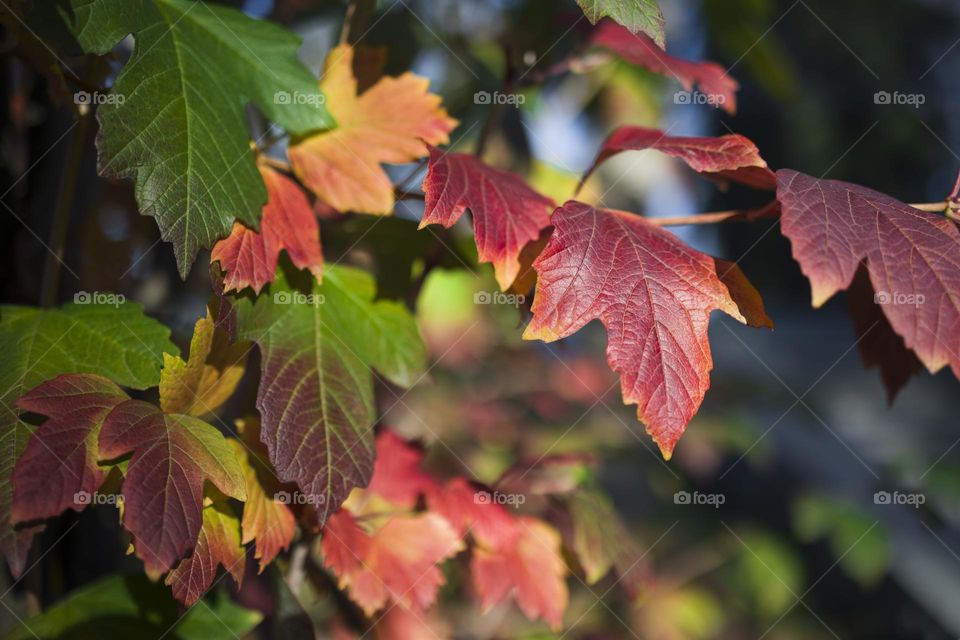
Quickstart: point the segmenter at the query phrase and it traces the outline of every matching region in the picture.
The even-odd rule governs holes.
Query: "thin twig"
[[[76,187],[84,155],[89,121],[93,117],[89,114],[79,115],[79,122],[72,136],[69,154],[65,163],[50,232],[48,251],[45,260],[41,290],[40,304],[43,308],[55,305],[60,281],[60,270],[63,260],[67,235]]]

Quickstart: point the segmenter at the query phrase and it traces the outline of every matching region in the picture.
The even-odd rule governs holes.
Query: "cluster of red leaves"
[[[492,494],[459,476],[442,483],[421,470],[422,452],[390,431],[383,431],[376,441],[377,459],[370,485],[365,489],[355,489],[342,508],[328,519],[321,543],[324,564],[338,576],[340,584],[369,617],[387,606],[396,605],[414,615],[421,615],[436,602],[438,589],[445,581],[438,565],[469,547],[471,551],[470,570],[472,587],[484,612],[511,597],[530,619],[542,618],[558,629],[569,597],[564,579],[567,570],[561,555],[560,533],[538,517],[516,515],[490,498]]]

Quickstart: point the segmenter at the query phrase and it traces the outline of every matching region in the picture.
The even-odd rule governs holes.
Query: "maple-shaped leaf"
[[[554,630],[559,628],[568,602],[568,591],[563,577],[566,573],[566,567],[560,554],[561,537],[550,525],[533,518],[522,517],[517,519],[518,534],[514,543],[508,546],[490,548],[480,545],[474,549],[471,564],[472,583],[480,599],[482,610],[487,611],[504,600],[512,597],[527,617],[531,619],[544,618]]]
[[[245,369],[244,364],[249,346],[243,343],[230,344],[226,331],[218,330],[209,312],[207,316],[196,321],[187,362],[175,355],[164,354],[164,364],[159,385],[160,407],[166,413],[182,413],[199,417],[213,413],[230,398],[243,375]]]
[[[818,308],[836,293],[850,285],[861,263],[865,262],[877,302],[892,327],[930,372],[936,372],[948,364],[956,377],[960,377],[960,233],[955,223],[944,216],[915,209],[887,195],[851,183],[817,179],[792,170],[779,170],[777,195],[782,207],[781,230],[791,242],[793,255],[811,284],[813,305]]]
[[[115,407],[102,424],[99,440],[100,460],[113,460],[132,454],[123,480],[122,495],[124,508],[123,525],[133,536],[136,553],[143,561],[148,575],[156,576],[168,570],[185,552],[196,544],[202,523],[203,482],[210,482],[224,494],[241,500],[245,499],[245,485],[242,471],[231,447],[216,428],[192,416],[162,413],[157,407],[143,401],[129,400]]]
[[[112,409],[130,398],[116,384],[103,377],[89,374],[66,374],[37,386],[17,401],[18,408],[49,417],[32,434],[25,450],[17,461],[12,478],[14,492],[11,518],[13,522],[24,522],[52,517],[67,509],[80,511],[90,503],[89,497],[96,492],[106,478],[107,470],[98,465],[99,452],[98,441],[101,425]]]
[[[245,550],[241,542],[240,521],[227,501],[220,496],[211,500],[203,509],[201,528],[192,553],[181,561],[166,577],[165,584],[171,586],[174,597],[187,607],[193,606],[210,588],[216,576],[218,565],[223,566],[239,587],[242,583],[245,565]]]
[[[622,126],[608,136],[592,166],[583,176],[582,185],[600,164],[613,155],[626,151],[638,151],[653,149],[683,161],[694,170],[723,184],[729,181],[737,182],[753,188],[771,190],[776,189],[776,176],[768,167],[753,142],[741,135],[731,134],[718,137],[688,137],[670,136],[657,129],[633,126]]]
[[[687,98],[692,99],[689,94],[697,87],[707,98],[708,103],[721,107],[732,114],[736,112],[736,95],[739,85],[720,64],[712,62],[694,62],[671,56],[665,52],[652,40],[642,33],[634,33],[612,21],[604,20],[593,33],[590,40],[591,45],[609,50],[627,62],[647,69],[652,72],[674,78],[681,83],[687,93]]]
[[[341,510],[330,517],[324,529],[321,544],[325,565],[338,576],[340,588],[348,590],[351,598],[370,616],[387,604],[388,599],[416,611],[423,611],[435,602],[437,590],[445,581],[437,565],[463,549],[463,541],[446,519],[434,514],[392,516],[379,528],[371,533],[366,533],[348,511]]]
[[[550,224],[550,214],[555,205],[551,199],[536,192],[515,174],[488,166],[472,155],[457,153],[446,153],[431,146],[428,172],[424,180],[425,209],[421,227],[437,222],[448,228],[457,222],[469,207],[472,215],[479,261],[494,263],[496,277],[501,289],[507,290],[522,270],[519,257],[525,245],[539,237],[542,230]]]
[[[667,459],[670,455],[707,391],[712,361],[707,333],[710,313],[718,308],[741,322],[770,327],[766,314],[755,308],[759,296],[736,265],[728,265],[722,274],[715,259],[690,248],[671,233],[627,213],[596,208],[571,200],[553,214],[552,221],[555,228],[549,243],[534,264],[538,274],[538,285],[532,307],[533,316],[523,338],[549,342],[571,335],[592,320],[599,319],[607,329],[607,359],[612,369],[620,374],[623,402],[638,405],[638,416]],[[749,309],[741,309],[735,297],[749,291]],[[737,281],[736,286],[728,286],[725,281]]]
[[[603,17],[609,17],[633,33],[642,32],[650,38],[661,48],[665,48],[664,18],[656,0],[577,0],[585,15],[592,24],[597,24]]]
[[[14,529],[9,523],[13,492],[10,480],[15,463],[26,448],[31,429],[19,418],[21,411],[13,404],[27,390],[63,373],[88,373],[102,375],[126,387],[142,389],[157,385],[163,353],[178,353],[177,347],[169,340],[169,329],[144,314],[140,305],[82,292],[75,297],[84,304],[69,304],[60,309],[45,310],[7,305],[0,306],[0,350],[5,356],[0,363],[0,435],[0,548],[6,557],[13,574],[19,576],[25,566],[26,558],[36,527]]]
[[[239,11],[211,3],[182,0],[71,0],[73,30],[85,51],[105,55],[130,33],[136,42],[133,53],[112,87],[113,99],[98,106],[99,134],[97,140],[101,175],[135,178],[137,201],[142,213],[156,218],[163,240],[173,243],[179,271],[185,277],[198,250],[227,235],[235,219],[256,228],[266,193],[258,174],[244,119],[244,106],[252,101],[266,116],[296,136],[333,126],[314,78],[296,57],[301,39],[275,25],[248,17]]]
[[[277,268],[280,251],[285,250],[294,265],[301,269],[309,269],[319,280],[322,276],[323,259],[316,216],[305,195],[295,182],[261,163],[259,168],[267,189],[267,202],[263,209],[259,233],[237,221],[229,237],[214,244],[211,254],[211,262],[219,261],[224,273],[224,291],[239,291],[249,286],[258,294],[264,285],[272,282]]]
[[[373,397],[373,368],[392,382],[407,386],[414,383],[425,368],[425,351],[414,320],[401,304],[385,300],[375,301],[375,282],[369,274],[350,267],[329,267],[322,284],[309,277],[309,293],[293,287],[281,273],[271,286],[271,295],[260,295],[255,302],[240,300],[237,307],[240,338],[256,342],[261,352],[261,379],[256,402],[263,423],[261,436],[280,481],[296,483],[317,511],[321,525],[354,488],[369,481],[373,464],[373,429],[376,419]]]
[[[337,129],[307,137],[288,148],[288,155],[297,177],[326,204],[337,210],[384,215],[392,214],[395,202],[394,187],[380,163],[406,163],[427,155],[427,144],[448,143],[448,133],[459,123],[447,115],[439,96],[428,93],[428,80],[408,72],[398,77],[383,77],[361,95],[357,95],[357,83],[352,70],[353,48],[349,45],[339,45],[328,54],[320,85],[328,99],[327,106],[338,122]]]
[[[247,497],[244,504],[242,520],[242,544],[255,543],[255,557],[259,562],[259,573],[282,551],[290,546],[296,529],[296,521],[293,513],[282,499],[281,487],[267,461],[266,449],[259,440],[259,425],[250,420],[238,421],[238,425],[242,426],[243,442],[231,439],[230,443],[243,472]]]

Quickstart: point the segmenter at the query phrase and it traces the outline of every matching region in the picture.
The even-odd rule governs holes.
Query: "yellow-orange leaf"
[[[259,573],[272,562],[279,552],[289,547],[295,533],[296,525],[294,515],[288,506],[277,497],[279,484],[268,469],[265,457],[260,458],[257,450],[236,440],[230,440],[243,473],[248,501],[244,504],[242,520],[242,544],[255,542],[255,557],[259,562]]]
[[[243,375],[248,347],[245,343],[231,344],[225,332],[216,330],[215,323],[208,311],[208,316],[197,321],[191,341],[189,357],[186,362],[178,356],[164,353],[164,364],[159,385],[160,402],[162,410],[169,414],[185,414],[201,417],[215,412],[232,394]]]
[[[448,133],[459,123],[448,116],[439,96],[427,93],[428,80],[408,72],[398,77],[384,77],[359,96],[352,66],[354,51],[350,45],[339,45],[328,54],[320,86],[327,98],[327,107],[338,123],[337,128],[310,136],[289,148],[288,155],[297,177],[322,200],[337,210],[384,215],[392,213],[395,202],[393,185],[380,164],[409,162],[427,155],[427,144],[443,144],[449,141]]]

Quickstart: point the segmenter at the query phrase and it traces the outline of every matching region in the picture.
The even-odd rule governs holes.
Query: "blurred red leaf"
[[[729,181],[737,182],[750,187],[773,191],[776,187],[776,176],[768,167],[754,144],[744,136],[733,134],[716,137],[674,137],[656,129],[632,126],[622,126],[611,133],[604,142],[592,166],[584,175],[581,181],[581,186],[600,164],[613,155],[626,151],[656,150],[683,161],[692,169],[722,183]]]
[[[707,96],[711,103],[722,107],[731,114],[736,113],[736,95],[739,85],[726,71],[721,65],[713,62],[692,62],[668,55],[649,37],[641,33],[636,34],[610,20],[604,20],[593,33],[589,44],[610,50],[629,63],[643,67],[655,73],[674,77],[682,84],[686,91],[691,92],[697,84],[701,92]]]
[[[461,551],[463,547],[461,539],[447,521],[435,514],[390,517],[383,526],[371,533],[365,532],[347,510],[341,509],[330,517],[325,527],[321,544],[325,565],[338,576],[340,588],[348,589],[351,597],[370,617],[390,600],[416,611],[423,611],[435,602],[438,587],[445,582],[437,564]]]

